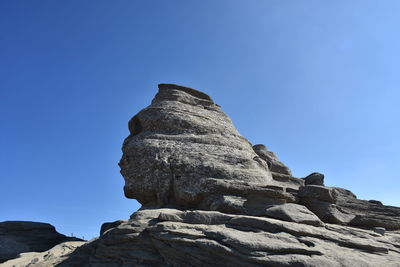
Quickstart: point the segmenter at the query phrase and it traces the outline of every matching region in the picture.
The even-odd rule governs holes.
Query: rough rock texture
[[[136,198],[143,206],[126,221],[122,220],[103,224],[98,238],[78,247],[56,247],[66,249],[59,257],[52,250],[45,254],[23,255],[19,260],[32,266],[270,266],[400,266],[400,231],[400,212],[400,208],[387,206],[375,200],[367,201],[357,199],[353,193],[346,189],[324,186],[324,174],[313,173],[302,179],[294,177],[288,167],[263,145],[253,145],[239,134],[228,117],[206,94],[190,88],[169,84],[160,84],[158,93],[150,106],[142,110],[129,121],[130,134],[123,143],[123,156],[120,162],[121,172],[125,180],[124,193],[129,198]]]
[[[56,266],[60,263],[67,259],[70,253],[74,251],[77,247],[81,246],[87,242],[81,241],[70,241],[63,243],[59,244],[52,248],[44,252],[32,252],[22,253],[16,258],[8,261],[3,264],[0,264],[0,266],[9,267],[23,267],[30,266],[45,267]]]
[[[306,185],[324,185],[324,175],[320,173],[315,172],[311,174],[304,178],[305,184]]]
[[[350,215],[356,215],[349,223],[349,225],[360,227],[373,228],[374,226],[387,228],[385,229],[389,230],[400,230],[400,208],[396,207],[382,205],[382,203],[373,201],[374,202],[363,200],[357,199],[356,196],[349,191],[344,189],[339,188],[335,188],[338,195],[336,204],[338,208],[343,214]]]
[[[196,90],[180,86],[160,84],[158,93],[150,106],[142,110],[130,120],[129,125],[130,134],[126,139],[123,145],[123,156],[120,162],[121,173],[125,179],[124,193],[127,197],[136,199],[146,208],[153,207],[169,207],[211,209],[227,209],[240,213],[260,213],[259,204],[278,204],[295,201],[294,197],[285,192],[285,187],[291,187],[295,190],[304,183],[301,179],[294,178],[284,183],[273,180],[268,164],[276,171],[289,175],[290,171],[272,154],[265,153],[265,157],[256,153],[249,141],[240,135],[233,125],[230,119],[210,97]],[[233,199],[243,202],[240,209],[236,209],[236,205],[231,205]]]
[[[149,209],[136,212],[129,221],[107,231],[103,236],[80,247],[56,266],[309,266],[399,266],[400,252],[400,234],[395,232],[388,233],[384,236],[371,231],[344,226],[327,224],[323,227],[318,227],[268,218],[252,216],[226,214],[214,211],[184,211],[173,209]],[[41,265],[34,264],[29,266],[52,266],[45,265],[41,261]]]
[[[313,185],[308,185],[299,188],[300,203],[304,205],[310,210],[316,214],[319,218],[325,222],[348,225],[372,229],[374,227],[383,227],[389,230],[400,230],[400,208],[396,207],[382,205],[381,203],[373,201],[373,202],[357,199],[355,195],[350,191],[342,188]]]
[[[322,226],[323,224],[319,218],[313,213],[304,206],[292,203],[286,203],[288,204],[276,205],[266,209],[264,216],[294,222],[307,224],[317,226]]]
[[[266,146],[262,144],[258,144],[253,146],[254,151],[264,160],[266,161],[271,172],[274,173],[282,174],[291,176],[291,172],[289,168],[281,162],[275,154],[276,153],[267,150]]]
[[[265,210],[271,206],[292,203],[297,203],[305,206],[325,222],[367,227],[381,226],[391,230],[400,229],[399,208],[383,206],[378,203],[359,200],[348,190],[324,186],[324,175],[320,173],[313,173],[303,179],[293,177],[289,168],[278,159],[276,155],[261,144],[252,146],[250,142],[240,135],[233,125],[230,119],[210,97],[203,93],[191,88],[170,84],[160,84],[158,93],[149,107],[145,108],[132,118],[129,123],[130,134],[123,143],[123,156],[120,162],[121,172],[125,179],[125,195],[129,198],[135,198],[146,208],[159,208],[168,207],[184,209],[216,210],[221,212],[259,216],[268,216]]]
[[[25,221],[6,221],[4,222],[0,222],[0,262],[3,262],[9,259],[15,258],[19,253],[30,252],[42,252],[47,250],[60,243],[70,240],[80,240],[80,239],[68,237],[57,232],[54,226],[44,223]]]
[[[123,223],[128,222],[125,220],[116,220],[118,221],[111,222],[107,222],[102,224],[100,231],[100,236],[104,234],[104,233],[110,229],[114,228]]]

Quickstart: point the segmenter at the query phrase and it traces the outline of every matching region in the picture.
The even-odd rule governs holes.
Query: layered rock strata
[[[171,84],[159,84],[159,91],[149,106],[141,111],[130,120],[129,125],[130,134],[123,143],[123,156],[120,162],[121,173],[125,179],[124,193],[129,198],[135,198],[142,204],[142,208],[170,208],[212,210],[229,213],[272,217],[271,211],[266,211],[275,205],[299,204],[307,208],[324,222],[367,227],[380,226],[395,230],[400,228],[400,209],[357,199],[349,190],[324,186],[324,175],[320,173],[313,173],[302,179],[294,177],[288,167],[278,159],[276,155],[261,144],[253,145],[238,132],[230,119],[209,96],[195,89]]]
[[[249,141],[240,135],[230,119],[210,97],[196,90],[182,86],[161,84],[158,93],[150,106],[142,110],[129,121],[130,134],[126,139],[123,146],[123,156],[120,162],[121,172],[125,180],[124,194],[129,198],[135,198],[146,208],[164,207],[195,208],[210,210],[219,210],[236,213],[262,214],[265,206],[295,202],[297,198],[286,192],[286,186],[295,191],[304,183],[301,179],[291,178],[289,169],[276,159],[275,155],[264,148],[254,149]],[[286,175],[284,182],[274,180],[270,167],[274,172]]]
[[[22,255],[15,264],[29,262],[29,266],[206,266],[372,266],[400,266],[400,231],[400,208],[385,206],[377,200],[360,200],[349,190],[324,185],[324,174],[313,173],[303,178],[295,178],[288,167],[263,145],[253,145],[238,133],[230,119],[208,95],[191,88],[170,84],[160,84],[158,93],[150,105],[132,118],[129,123],[130,134],[123,143],[123,157],[120,162],[121,172],[125,180],[124,192],[126,197],[137,199],[143,207],[128,219],[103,224],[99,237],[86,243],[55,247],[46,254]],[[65,253],[59,253],[61,247]]]
[[[57,267],[82,266],[265,266],[305,266],[309,267],[332,266],[399,266],[400,252],[400,233],[392,232],[382,235],[372,231],[331,224],[326,224],[320,227],[268,218],[254,216],[236,215],[212,211],[185,211],[173,209],[146,209],[134,213],[130,220],[104,232],[102,236],[85,244],[57,262]],[[31,267],[46,267],[46,261],[40,261],[40,264],[32,264]],[[29,256],[19,260],[29,261]],[[50,262],[54,263],[56,259],[52,258]]]

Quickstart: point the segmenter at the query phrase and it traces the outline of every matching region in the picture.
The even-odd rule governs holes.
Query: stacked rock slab
[[[305,206],[323,222],[371,227],[382,226],[391,229],[400,229],[399,209],[359,200],[348,190],[324,186],[324,174],[313,173],[302,179],[293,177],[290,169],[262,144],[252,146],[250,142],[239,134],[230,119],[209,96],[195,89],[172,84],[160,84],[158,93],[149,106],[141,111],[130,120],[129,125],[130,134],[123,143],[123,156],[120,162],[121,173],[125,179],[124,193],[127,197],[137,199],[142,205],[142,209],[151,208],[168,208],[214,210],[229,213],[273,217],[277,212],[271,212],[271,206],[291,204],[288,208],[280,207],[281,212],[291,210],[303,215]],[[285,215],[277,218],[292,219]]]
[[[158,93],[150,106],[142,110],[130,120],[129,125],[130,134],[126,139],[123,145],[123,156],[120,162],[121,173],[125,179],[124,193],[127,197],[137,199],[145,208],[166,207],[214,210],[237,213],[261,214],[267,205],[283,204],[296,201],[295,197],[287,192],[280,182],[274,181],[267,161],[259,156],[254,150],[250,142],[240,135],[230,119],[208,95],[191,88],[168,84],[160,84]],[[303,182],[299,179],[292,187],[298,188]]]
[[[320,227],[254,216],[235,215],[213,211],[185,211],[173,209],[144,209],[132,215],[131,220],[105,232],[99,239],[94,240],[79,248],[57,266],[214,266],[308,266],[312,267],[333,266],[399,266],[400,252],[400,233],[389,233],[383,236],[372,231],[336,225],[327,225]]]

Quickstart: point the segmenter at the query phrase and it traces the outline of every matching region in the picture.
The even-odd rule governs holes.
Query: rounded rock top
[[[210,96],[200,91],[199,90],[184,86],[175,84],[166,84],[162,83],[157,85],[160,90],[169,90],[173,89],[174,90],[178,90],[183,91],[195,97],[205,100],[213,102],[213,101]]]

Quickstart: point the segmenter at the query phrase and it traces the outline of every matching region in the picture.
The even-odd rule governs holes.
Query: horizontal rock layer
[[[400,266],[400,233],[392,230],[400,230],[400,208],[387,206],[376,200],[360,200],[349,190],[324,185],[325,175],[315,172],[302,179],[294,177],[290,169],[262,144],[254,146],[237,132],[230,119],[208,95],[191,88],[170,84],[160,84],[158,93],[150,105],[132,118],[128,124],[130,133],[123,145],[123,155],[120,162],[121,172],[125,180],[124,194],[129,198],[136,198],[142,205],[141,210],[132,215],[130,220],[120,220],[102,225],[99,237],[83,245],[64,243],[45,253],[22,254],[17,262],[37,266],[151,266],[368,266]]]
[[[324,175],[320,173],[313,173],[302,179],[294,177],[290,169],[262,144],[254,145],[240,135],[229,118],[209,96],[195,89],[172,84],[160,84],[158,92],[150,106],[142,110],[129,121],[130,134],[123,143],[123,156],[120,162],[121,172],[125,179],[124,193],[127,197],[136,199],[142,204],[142,208],[167,208],[213,210],[227,213],[271,217],[271,206],[293,203],[303,205],[307,211],[313,213],[324,222],[373,228],[378,226],[393,230],[400,229],[400,208],[383,206],[379,203],[359,200],[348,190],[324,186]],[[297,215],[293,208],[289,209],[290,205],[277,210],[295,213],[281,217],[292,221]]]
[[[230,119],[210,97],[196,90],[181,86],[164,84],[159,86],[159,92],[153,100],[151,105],[141,111],[130,120],[129,125],[130,134],[126,139],[123,145],[123,156],[120,162],[121,173],[125,179],[124,193],[129,198],[135,198],[145,207],[209,208],[213,204],[214,198],[218,197],[231,190],[230,185],[236,181],[255,187],[273,184],[272,175],[267,162],[259,157],[253,149],[249,141],[242,137],[233,125]],[[215,187],[218,180],[222,182]]]
[[[343,226],[328,224],[319,227],[267,218],[253,216],[235,215],[212,211],[184,211],[173,209],[156,209],[136,212],[128,222],[123,222],[114,228],[108,229],[98,239],[91,241],[75,250],[69,257],[61,262],[58,266],[95,266],[103,264],[111,266],[295,266],[399,266],[400,252],[400,234],[396,232],[390,232],[383,236],[372,231]]]

